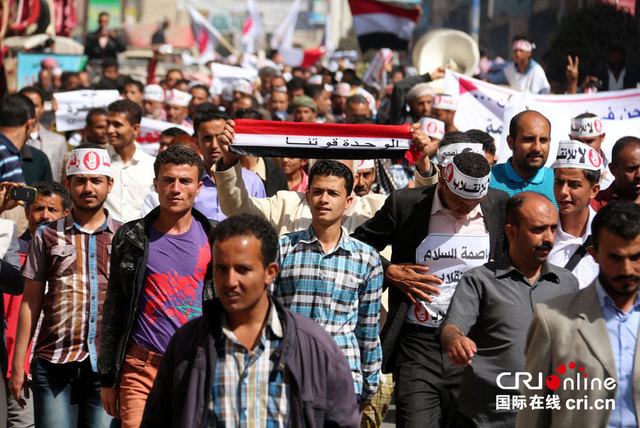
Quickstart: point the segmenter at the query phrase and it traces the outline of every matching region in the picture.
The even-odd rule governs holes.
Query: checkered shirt
[[[262,331],[259,343],[252,351],[248,351],[238,340],[229,327],[225,316],[222,329],[224,337],[223,351],[218,354],[214,379],[212,401],[210,405],[211,419],[208,427],[288,427],[290,415],[289,402],[290,389],[285,382],[283,370],[277,366],[271,356],[282,340],[284,331],[273,303],[271,303],[267,322]]]
[[[383,276],[383,270],[379,255],[373,248],[349,236],[344,227],[338,246],[325,253],[311,226],[306,230],[280,236],[279,275],[272,289],[272,295],[293,311],[313,319],[330,333],[347,358],[351,369],[356,393],[362,402],[370,402],[377,390],[382,357],[382,353],[378,334]]]

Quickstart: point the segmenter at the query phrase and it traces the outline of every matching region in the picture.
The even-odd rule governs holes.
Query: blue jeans
[[[112,419],[103,408],[100,397],[100,384],[98,374],[92,371],[89,358],[82,362],[75,362],[63,364],[54,364],[37,357],[31,363],[32,387],[34,399],[35,428],[74,428],[78,427],[97,428],[109,428]]]

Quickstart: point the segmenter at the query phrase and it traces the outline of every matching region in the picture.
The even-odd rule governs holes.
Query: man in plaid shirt
[[[371,247],[350,237],[341,225],[342,217],[352,202],[353,174],[344,164],[335,161],[321,160],[316,163],[310,171],[309,188],[306,194],[307,201],[312,213],[312,224],[308,229],[281,236],[279,260],[280,273],[273,287],[273,296],[293,311],[311,318],[317,322],[332,336],[348,359],[354,382],[354,386],[361,410],[371,401],[378,387],[382,354],[378,334],[380,305],[383,277],[382,265],[377,252]]]

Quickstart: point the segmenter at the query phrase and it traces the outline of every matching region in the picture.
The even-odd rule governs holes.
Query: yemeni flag
[[[322,57],[326,53],[326,49],[322,46],[310,49],[290,48],[282,48],[277,51],[281,54],[283,63],[290,66],[294,67],[298,66],[308,68],[316,64]]]
[[[191,5],[187,4],[187,8],[189,13],[191,25],[195,41],[202,57],[213,59],[220,57],[215,51],[216,48],[222,38],[222,36],[214,26],[206,19]]]
[[[420,16],[420,8],[407,8],[375,0],[349,0],[355,30],[362,52],[372,49],[388,48],[394,50],[402,50],[406,51],[414,28]]]
[[[401,159],[411,147],[411,132],[408,124],[394,126],[390,125],[366,125],[306,123],[237,119],[234,128],[236,134],[231,149],[235,153],[252,156],[312,158],[317,159],[373,159],[377,158],[394,159]]]

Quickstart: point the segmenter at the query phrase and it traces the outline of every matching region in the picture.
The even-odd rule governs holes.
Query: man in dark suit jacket
[[[115,30],[109,28],[109,22],[110,18],[108,13],[102,12],[99,16],[99,29],[95,32],[87,35],[85,47],[85,55],[87,55],[89,60],[111,58],[116,59],[118,53],[126,50],[126,43],[121,36],[117,35]]]
[[[431,253],[446,246],[448,241],[463,239],[478,242],[477,247],[483,250],[483,259],[496,259],[504,251],[504,210],[508,195],[504,192],[489,188],[490,167],[484,156],[476,153],[460,153],[447,166],[437,185],[402,190],[392,193],[374,217],[356,230],[353,236],[371,245],[380,251],[388,245],[392,245],[391,262],[384,260],[386,284],[392,284],[389,295],[389,314],[382,333],[383,355],[383,373],[393,372],[396,383],[397,426],[444,426],[453,414],[452,406],[460,380],[461,371],[451,364],[439,345],[436,332],[448,305],[447,297],[455,288],[456,282],[446,278],[444,270],[437,267],[437,257]],[[463,259],[452,260],[461,271],[470,267]],[[431,302],[434,295],[439,302]]]

